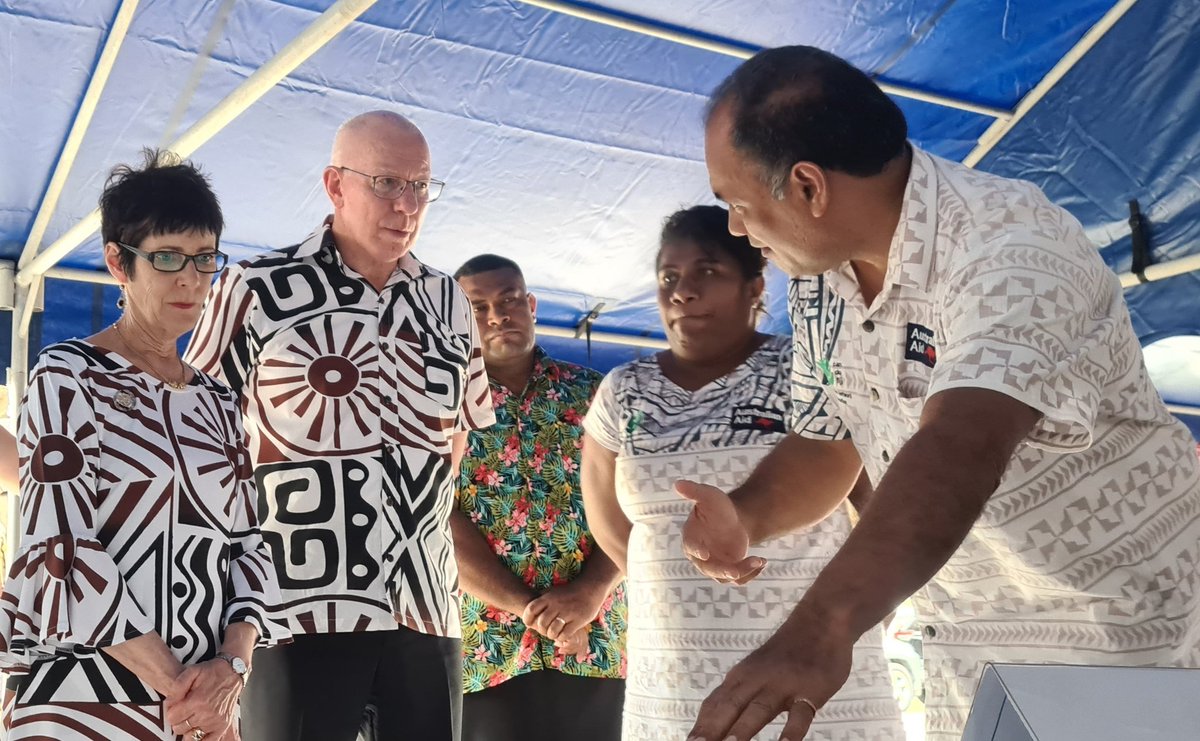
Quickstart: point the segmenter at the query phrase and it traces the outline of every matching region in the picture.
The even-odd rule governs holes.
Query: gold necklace
[[[181,358],[178,358],[181,374],[181,380],[176,382],[167,379],[160,373],[151,373],[157,378],[170,388],[176,390],[183,390],[187,388],[187,369]],[[122,341],[130,351],[134,350],[131,344],[124,334],[121,326],[120,319],[113,326]],[[147,371],[151,370],[148,366]]]

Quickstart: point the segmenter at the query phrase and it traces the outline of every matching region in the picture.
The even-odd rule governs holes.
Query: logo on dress
[[[731,419],[731,428],[735,430],[752,430],[762,432],[772,432],[785,433],[787,429],[784,414],[778,411],[756,406],[743,406],[734,408]]]
[[[933,343],[934,337],[932,330],[916,323],[908,323],[906,334],[905,359],[919,362],[931,368],[935,366],[937,359],[937,351]]]

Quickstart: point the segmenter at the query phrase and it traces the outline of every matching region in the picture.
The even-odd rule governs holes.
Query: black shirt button
[[[925,636],[929,638],[935,638],[937,634],[936,629],[931,625],[927,625],[924,629]]]
[[[871,388],[870,393],[871,399],[876,402],[880,400],[880,394],[877,388]]]
[[[881,455],[882,460],[886,463],[890,461],[890,455],[888,451],[884,450]]]
[[[862,323],[862,328],[864,331],[869,333],[874,331],[875,327],[874,322],[868,319]]]

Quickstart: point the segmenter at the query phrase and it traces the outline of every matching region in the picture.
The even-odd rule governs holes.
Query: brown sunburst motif
[[[363,452],[377,443],[368,420],[378,417],[373,386],[378,374],[378,352],[373,333],[369,332],[361,320],[337,313],[325,315],[308,324],[299,325],[276,339],[281,344],[257,370],[263,401],[275,411],[263,417],[262,424],[276,446],[312,455]]]
[[[307,379],[310,386],[318,393],[328,397],[343,397],[349,394],[357,387],[360,377],[359,370],[351,361],[344,357],[328,355],[316,358],[309,367],[307,374]]]
[[[33,478],[40,483],[59,483],[72,480],[79,476],[84,467],[84,456],[78,444],[70,438],[60,434],[49,434],[41,437],[31,458],[30,472]]]

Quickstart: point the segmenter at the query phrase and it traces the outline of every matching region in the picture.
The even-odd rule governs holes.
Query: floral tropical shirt
[[[582,422],[602,375],[594,370],[552,359],[537,347],[533,374],[522,395],[514,394],[493,381],[490,386],[497,423],[490,427],[470,432],[458,482],[458,505],[482,531],[499,559],[538,593],[578,577],[595,544],[584,518],[579,473],[583,429]],[[552,641],[527,628],[519,616],[490,605],[464,593],[461,600],[465,692],[480,691],[527,672],[550,669],[581,677],[620,678],[625,676],[626,599],[623,583],[605,600],[599,618],[591,625],[587,659],[557,652]]]

